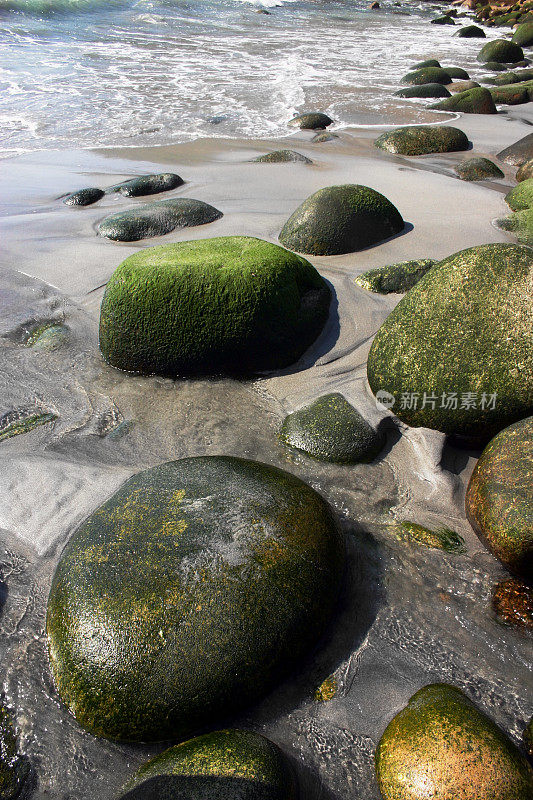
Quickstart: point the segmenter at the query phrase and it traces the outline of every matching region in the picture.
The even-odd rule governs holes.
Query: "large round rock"
[[[254,732],[239,730],[222,730],[200,736],[172,747],[143,765],[125,787],[120,795],[121,800],[296,800],[297,792],[293,771],[279,748],[266,738]]]
[[[374,393],[383,390],[396,397],[394,412],[409,425],[426,427],[478,441],[484,441],[509,424],[531,413],[533,401],[533,253],[529,248],[510,244],[489,244],[463,250],[436,264],[408,293],[395,308],[378,331],[369,354],[367,371],[370,385]]]
[[[447,684],[433,684],[423,688],[412,697],[406,707],[395,716],[386,729],[376,751],[376,769],[380,791],[384,800],[488,800],[529,800],[533,795],[533,770],[525,758],[507,736],[458,689]]]
[[[124,370],[171,376],[182,374],[240,374],[287,366],[298,359],[319,334],[328,316],[330,297],[329,287],[310,263],[274,244],[248,237],[221,237],[207,240],[192,241],[142,250],[126,259],[110,278],[102,303],[100,321],[100,348],[105,359],[112,365]]]
[[[470,480],[466,495],[466,514],[472,526],[480,538],[503,564],[517,574],[529,580],[533,580],[533,417],[529,417],[504,429],[487,445],[478,461]]]
[[[375,147],[391,153],[409,156],[467,150],[469,145],[468,138],[464,132],[452,126],[404,126],[384,133],[375,140]]]
[[[230,457],[197,457],[167,463],[135,475],[86,521],[68,543],[54,575],[48,603],[47,626],[51,668],[59,695],[82,726],[97,735],[126,740],[182,739],[257,700],[286,675],[323,634],[337,598],[343,567],[343,542],[328,504],[313,490],[293,475],[263,464]]]
[[[507,40],[501,39],[496,39],[486,43],[477,56],[477,60],[481,62],[516,63],[523,59],[524,55],[520,46]]]
[[[323,188],[307,198],[296,210],[285,224],[279,236],[280,242],[290,249],[307,254],[322,255],[334,255],[352,252],[377,243],[398,233],[404,228],[404,222],[398,210],[384,195],[366,186],[348,184]]]

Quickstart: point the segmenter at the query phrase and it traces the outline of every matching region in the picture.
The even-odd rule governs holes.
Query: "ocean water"
[[[403,102],[391,96],[399,80],[414,61],[436,53],[447,64],[473,65],[480,41],[453,38],[454,28],[428,25],[437,7],[428,3],[403,3],[401,7],[385,0],[380,11],[370,11],[366,0],[0,0],[0,145],[3,155],[53,148],[159,144],[186,141],[200,136],[275,137],[287,134],[287,122],[295,112],[308,108],[327,111],[338,125],[385,124],[409,110],[408,122],[424,121],[424,103]]]

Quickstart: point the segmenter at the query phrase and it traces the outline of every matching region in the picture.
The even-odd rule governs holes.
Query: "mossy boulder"
[[[383,447],[384,439],[340,393],[332,393],[321,397],[309,405],[287,416],[283,422],[280,437],[284,443],[308,454],[319,460],[340,463],[353,463],[372,460]]]
[[[123,182],[111,188],[115,191],[127,197],[134,197],[154,194],[174,189],[184,184],[183,180],[179,175],[172,173],[162,173],[139,176]]]
[[[295,778],[291,766],[277,746],[260,734],[248,731],[230,729],[205,734],[172,747],[144,764],[122,790],[117,800],[224,800],[296,800],[297,792]]]
[[[431,109],[456,111],[463,113],[486,114],[494,114],[498,112],[489,89],[478,87],[456,94],[451,97],[430,106]]]
[[[404,227],[404,222],[398,210],[385,196],[369,187],[351,184],[323,188],[306,199],[295,211],[284,225],[279,236],[280,242],[289,249],[308,254],[321,255],[334,255],[351,252],[376,244],[402,231]]]
[[[53,352],[67,343],[70,337],[70,330],[65,324],[57,324],[47,324],[39,326],[33,330],[25,341],[25,345],[39,351]]]
[[[98,226],[98,234],[109,239],[120,241],[135,241],[145,238],[164,235],[176,229],[206,224],[214,221],[222,217],[222,212],[210,205],[202,201],[185,198],[162,200],[111,215],[105,218]]]
[[[515,31],[511,40],[512,42],[521,47],[528,47],[533,46],[533,22],[520,24]]]
[[[474,25],[469,25],[464,27],[463,27],[458,31],[456,35],[461,38],[486,38],[486,34],[481,27]]]
[[[533,248],[533,208],[529,208],[512,214],[509,217],[497,220],[497,226],[504,230],[509,231],[515,234],[519,242]]]
[[[513,211],[519,211],[528,209],[533,206],[533,178],[529,178],[521,182],[507,193],[504,199]]]
[[[455,81],[456,79],[463,80],[469,80],[470,76],[468,72],[462,68],[456,67],[445,67],[446,71]]]
[[[470,80],[466,80],[464,81],[455,81],[451,84],[446,87],[451,94],[457,94],[475,88],[479,88],[480,84],[474,81]]]
[[[253,159],[254,162],[263,163],[275,163],[298,162],[307,164],[311,164],[312,160],[295,151],[288,149],[283,150],[279,150],[271,152]]]
[[[436,83],[431,83],[429,84],[416,85],[403,88],[394,93],[395,96],[406,98],[426,98],[449,97],[450,93],[444,85]]]
[[[69,194],[63,199],[63,203],[69,206],[88,206],[98,201],[105,195],[104,191],[98,188],[86,188],[70,194]]]
[[[390,153],[413,156],[434,153],[450,152],[467,150],[469,146],[468,138],[464,132],[451,126],[406,126],[384,133],[375,140],[375,146]]]
[[[528,179],[533,178],[533,158],[523,164],[517,171],[516,175],[516,179],[519,183]]]
[[[333,120],[326,114],[319,112],[303,112],[289,121],[289,126],[307,130],[324,129],[333,124]]]
[[[424,687],[413,696],[406,707],[396,715],[386,728],[376,751],[376,770],[380,790],[384,800],[426,800],[431,797],[440,800],[525,800],[533,795],[533,771],[525,758],[507,736],[458,689],[446,684],[433,684]]]
[[[396,398],[394,412],[408,425],[426,427],[479,442],[484,441],[506,426],[530,413],[533,406],[533,254],[529,248],[510,244],[487,244],[460,251],[437,263],[403,298],[379,329],[369,353],[367,369],[369,383],[373,392],[386,391]]]
[[[504,178],[504,174],[495,163],[486,158],[477,157],[463,161],[455,167],[455,171],[462,180],[469,181],[478,181]]]
[[[418,259],[393,264],[369,270],[357,277],[355,281],[358,285],[369,291],[382,294],[397,293],[404,293],[414,286],[436,262],[431,259]]]
[[[338,135],[332,132],[321,132],[316,134],[315,134],[311,140],[311,142],[316,143],[322,143],[326,142],[333,141],[340,138]]]
[[[491,82],[495,85],[499,86],[520,83],[533,80],[533,69],[524,69],[522,70],[505,72],[491,79]]]
[[[507,70],[507,66],[504,64],[498,62],[492,61],[484,63],[485,68],[495,72]]]
[[[404,84],[415,85],[419,85],[429,83],[438,83],[446,85],[450,83],[452,79],[448,72],[441,68],[437,67],[426,67],[424,68],[418,69],[405,75],[400,82]]]
[[[344,543],[329,506],[313,489],[291,474],[264,464],[231,457],[214,456],[192,458],[166,463],[133,476],[77,530],[65,548],[55,572],[49,596],[46,627],[52,673],[58,693],[80,725],[97,736],[136,741],[183,739],[262,698],[278,682],[288,674],[318,641],[330,619],[338,595],[343,571]]]
[[[414,71],[426,68],[432,67],[437,68],[441,68],[441,65],[438,60],[434,59],[428,59],[415,64],[410,71]]]
[[[31,772],[29,761],[18,752],[17,739],[10,714],[0,700],[0,800],[13,800],[20,798],[28,782]]]
[[[122,370],[169,376],[181,374],[240,374],[288,366],[296,361],[318,336],[327,319],[331,294],[327,285],[310,263],[276,245],[251,237],[221,237],[212,239],[185,242],[142,250],[126,259],[110,277],[102,303],[100,319],[100,348],[106,361]]]
[[[495,104],[502,105],[517,105],[529,102],[533,95],[533,80],[532,82],[520,83],[512,85],[495,88],[490,90],[491,95]]]
[[[477,61],[482,62],[515,63],[523,59],[524,55],[521,47],[514,43],[505,39],[496,39],[490,41],[485,44],[477,56]]]
[[[472,474],[466,493],[466,515],[475,532],[497,558],[514,573],[529,580],[533,579],[533,416],[513,424],[499,433],[485,448]]]
[[[442,25],[455,25],[454,19],[446,14],[441,16],[440,16],[431,20],[431,24]]]
[[[528,630],[533,630],[533,587],[523,582],[513,578],[497,583],[492,592],[492,606],[498,618],[503,622],[510,625]]]
[[[515,166],[520,166],[526,162],[533,159],[533,133],[527,135],[521,139],[504,149],[497,154],[498,159],[508,164]]]

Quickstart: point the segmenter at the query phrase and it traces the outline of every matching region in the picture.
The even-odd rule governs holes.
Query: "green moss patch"
[[[445,70],[439,67],[427,67],[418,69],[405,75],[400,82],[405,84],[416,85],[431,83],[449,84],[452,80],[450,74]]]
[[[486,43],[477,56],[477,60],[481,62],[516,63],[524,59],[524,55],[521,47],[514,43],[504,39],[496,39]]]
[[[467,150],[469,145],[468,138],[464,132],[451,126],[406,126],[384,133],[375,140],[375,146],[390,153],[412,156],[433,153],[450,152]]]
[[[478,181],[504,178],[504,174],[495,163],[488,159],[479,157],[465,160],[455,167],[455,171],[462,180],[469,181]]]
[[[402,521],[391,526],[392,531],[398,540],[408,543],[412,543],[433,549],[438,549],[453,553],[461,553],[466,551],[464,541],[460,535],[452,529],[444,527],[439,529],[433,530],[410,521]]]
[[[490,91],[485,88],[480,87],[471,89],[461,92],[430,106],[431,109],[456,111],[462,113],[491,114],[498,113]]]
[[[39,426],[58,419],[56,415],[50,412],[33,409],[22,408],[9,411],[0,418],[0,442],[6,439],[22,434],[26,433]]]
[[[505,197],[506,202],[513,211],[519,211],[529,209],[533,206],[533,178],[529,178],[521,182],[515,187],[509,191]]]
[[[362,274],[355,279],[356,283],[363,288],[373,292],[382,294],[397,293],[404,293],[414,286],[436,262],[431,259],[418,259],[394,264],[372,269]]]

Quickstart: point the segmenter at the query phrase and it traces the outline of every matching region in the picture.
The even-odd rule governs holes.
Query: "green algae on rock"
[[[168,749],[143,765],[120,793],[118,800],[186,800],[296,800],[297,792],[295,777],[291,766],[279,748],[266,738],[255,732],[232,729],[227,729],[206,734],[184,742]]]
[[[384,439],[340,393],[332,393],[319,398],[309,405],[287,416],[283,423],[280,435],[281,440],[286,444],[304,452],[319,460],[340,463],[353,463],[372,460],[383,447]]]
[[[312,160],[295,151],[288,149],[284,149],[271,152],[253,159],[254,162],[259,163],[274,163],[297,162],[308,164],[312,164]]]
[[[492,594],[492,606],[498,618],[507,624],[533,631],[533,587],[516,579],[508,579],[497,584],[494,588]]]
[[[18,752],[17,741],[10,714],[0,700],[0,800],[14,800],[20,798],[31,772],[29,761]]]
[[[430,83],[428,84],[417,85],[406,87],[395,92],[394,91],[394,96],[406,98],[423,98],[446,97],[450,97],[450,92],[444,85],[436,83]]]
[[[302,257],[271,243],[250,237],[220,237],[212,239],[189,241],[142,250],[126,259],[110,277],[102,302],[100,320],[100,349],[107,362],[122,370],[175,377],[180,374],[245,374],[288,366],[298,360],[320,333],[328,317],[331,294],[330,289],[312,265]]]
[[[498,113],[490,91],[485,88],[480,87],[467,90],[456,94],[437,103],[430,106],[430,109],[439,110],[447,110],[465,113],[486,114],[493,114]]]
[[[29,336],[24,342],[26,346],[31,347],[36,350],[51,352],[57,349],[66,343],[69,337],[69,328],[65,325],[61,323],[45,323],[32,330]]]
[[[357,277],[354,282],[368,291],[382,294],[397,293],[404,293],[414,286],[429,270],[437,262],[431,259],[417,259],[398,263],[368,270]]]
[[[222,212],[210,205],[202,201],[186,198],[177,198],[157,201],[106,217],[98,226],[98,234],[107,238],[120,241],[135,241],[145,238],[164,235],[176,229],[206,224],[210,223],[222,217]]]
[[[533,205],[533,178],[529,178],[521,182],[507,193],[504,199],[513,211],[520,211],[530,209]]]
[[[434,59],[427,59],[427,60],[420,62],[416,64],[411,68],[411,72],[421,69],[428,68],[428,67],[441,68],[441,65],[438,60]]]
[[[321,496],[295,476],[270,466],[233,457],[215,456],[191,458],[166,463],[133,476],[76,531],[65,549],[54,574],[49,597],[46,626],[52,672],[59,695],[80,724],[94,734],[124,741],[182,739],[258,700],[297,665],[323,634],[337,600],[343,572],[344,543],[331,509]]]
[[[386,391],[396,398],[394,413],[408,425],[428,427],[477,442],[485,441],[504,427],[531,412],[533,404],[533,254],[529,248],[510,244],[487,244],[460,251],[437,263],[402,299],[379,329],[369,353],[367,368],[368,379],[373,392]]]
[[[183,180],[179,175],[172,173],[161,173],[140,176],[123,182],[113,187],[107,191],[115,191],[127,197],[134,197],[154,194],[171,190],[184,184]]]
[[[442,15],[442,16],[435,18],[431,20],[431,24],[442,25],[455,25],[454,19],[446,14]]]
[[[529,22],[518,25],[512,37],[511,41],[521,47],[526,47],[533,46],[533,22]]]
[[[333,120],[326,114],[319,112],[303,112],[289,121],[288,125],[292,127],[297,127],[304,130],[309,130],[324,129],[333,124]]]
[[[324,703],[330,701],[336,696],[338,689],[338,685],[334,676],[328,676],[317,688],[314,693],[313,697],[316,702]]]
[[[449,73],[445,70],[439,67],[425,67],[413,71],[405,75],[400,82],[412,85],[417,85],[431,83],[449,84],[453,81]]]
[[[404,126],[385,133],[377,138],[374,143],[377,148],[396,154],[413,156],[434,153],[451,152],[467,150],[469,145],[468,138],[464,132],[451,126]]]
[[[63,203],[69,206],[88,206],[100,200],[105,194],[105,193],[102,189],[90,187],[92,188],[86,188],[73,193],[69,194],[63,199]]]
[[[436,530],[432,530],[411,521],[402,521],[391,526],[394,535],[401,541],[414,543],[432,549],[439,549],[448,552],[463,553],[466,549],[462,537],[455,531],[449,528],[441,528]]]
[[[469,181],[479,181],[500,178],[504,178],[504,174],[495,163],[486,158],[477,157],[465,160],[455,167],[455,171],[462,180]]]
[[[22,408],[14,409],[5,413],[0,419],[0,442],[4,440],[20,434],[26,433],[39,426],[52,422],[57,419],[57,415],[44,409],[34,408]]]
[[[521,182],[528,179],[533,178],[533,158],[520,166],[516,174],[516,181]]]
[[[519,242],[532,248],[533,244],[533,208],[529,208],[512,214],[508,217],[496,220],[497,226],[504,230],[509,231],[515,234]]]
[[[517,105],[529,102],[533,96],[533,81],[529,81],[523,84],[506,85],[491,89],[490,93],[495,104],[506,105]]]
[[[455,81],[451,84],[446,87],[448,91],[452,94],[456,94],[462,92],[475,88],[479,88],[480,84],[474,81],[470,80],[465,80],[463,81]]]
[[[533,133],[527,135],[521,139],[504,149],[497,154],[498,159],[510,165],[516,166],[520,166],[533,158]]]
[[[362,185],[348,184],[323,188],[306,199],[293,213],[284,226],[279,236],[280,242],[286,247],[301,253],[319,255],[336,255],[355,251],[378,243],[402,231],[404,227],[404,222],[398,210],[386,197],[373,189]]]
[[[476,465],[467,488],[465,508],[468,520],[481,540],[498,559],[514,573],[529,580],[533,579],[533,416],[521,420],[503,430],[487,445]]]
[[[337,136],[339,135],[332,132],[321,132],[317,134],[310,140],[315,143],[320,143],[332,141],[341,137]]]
[[[523,60],[524,55],[521,47],[505,39],[496,39],[490,41],[485,44],[477,56],[477,61],[482,62],[515,63]]]
[[[530,800],[533,795],[533,770],[525,758],[506,735],[457,688],[444,684],[433,684],[424,687],[413,696],[406,707],[395,716],[386,729],[378,746],[375,759],[379,787],[384,800],[477,800]]]
[[[475,25],[469,25],[461,28],[455,35],[461,38],[486,38],[486,35],[482,28]]]
[[[456,79],[463,80],[469,80],[470,76],[467,71],[461,68],[457,67],[446,67],[445,70],[455,81]]]

